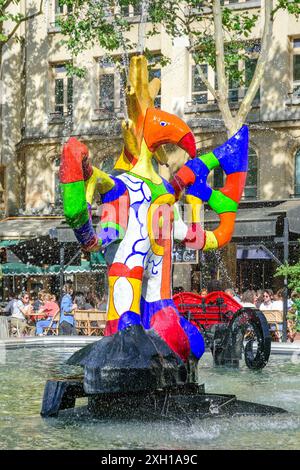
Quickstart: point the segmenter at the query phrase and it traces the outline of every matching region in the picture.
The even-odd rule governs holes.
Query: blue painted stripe
[[[198,360],[204,354],[205,350],[205,343],[203,338],[201,334],[197,328],[195,326],[182,316],[180,318],[180,324],[183,329],[188,337],[190,345],[191,351],[195,356]]]
[[[219,161],[221,167],[227,175],[237,172],[246,172],[248,169],[248,157],[249,135],[249,131],[247,126],[244,126],[226,142],[219,147],[212,151]]]
[[[133,325],[137,325],[141,323],[141,319],[140,315],[136,314],[137,313],[130,311],[126,311],[128,312],[124,312],[121,316],[118,323],[118,331],[125,329]]]
[[[114,180],[115,184],[114,187],[106,193],[102,195],[101,194],[102,203],[106,203],[114,201],[120,197],[125,193],[127,189],[126,186],[123,181],[115,177],[109,176]]]
[[[162,180],[166,189],[167,189],[168,193],[175,195],[175,191],[173,187],[168,181],[163,178],[162,179]]]
[[[79,228],[78,229],[74,229],[74,233],[77,239],[82,245],[86,245],[90,244],[93,239],[95,238],[96,234],[93,226],[91,220],[88,220],[86,223]]]

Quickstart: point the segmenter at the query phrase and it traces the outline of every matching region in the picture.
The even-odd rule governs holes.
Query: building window
[[[137,0],[135,4],[136,5],[122,5],[120,9],[121,11],[121,15],[126,18],[136,16],[140,16],[142,12],[142,2],[138,0]]]
[[[5,207],[6,193],[5,188],[6,190],[5,179],[5,167],[1,165],[0,166],[0,215],[5,212]]]
[[[133,6],[133,15],[136,16],[140,16],[142,12],[142,3],[138,0],[136,4],[136,5]]]
[[[129,17],[129,5],[122,5],[121,8],[121,12],[122,16],[127,17]]]
[[[299,149],[296,154],[295,159],[295,187],[294,191],[295,195],[300,196],[300,149]]]
[[[293,97],[296,98],[300,99],[300,38],[296,38],[294,39],[293,40],[293,60],[292,65],[293,69],[292,73],[293,87]]]
[[[227,5],[241,3],[245,3],[253,0],[222,0],[220,1],[221,5],[225,5],[225,6]]]
[[[101,58],[98,63],[99,70],[98,72],[99,76],[98,82],[99,86],[98,97],[99,97],[98,101],[99,107],[96,111],[108,113],[113,113],[122,108],[122,91],[123,87],[122,82],[122,72],[118,71],[115,64],[111,61],[104,58]]]
[[[155,78],[157,78],[161,80],[161,69],[157,67],[153,68],[150,68],[149,71],[149,82]],[[161,106],[161,88],[159,92],[154,101],[154,106],[158,108],[162,107]]]
[[[127,83],[127,77],[123,68],[118,67],[109,59],[103,57],[99,59],[98,66],[98,101],[99,107],[94,111],[100,114],[102,112],[111,113],[124,111],[124,93]],[[161,79],[161,69],[155,55],[153,58],[148,60],[149,68],[149,82],[155,77]],[[154,103],[155,107],[160,107],[161,103],[161,93],[156,98]]]
[[[250,147],[249,149],[248,162],[248,171],[245,188],[244,189],[244,199],[256,199],[257,197],[257,191],[258,169],[258,164],[257,155],[254,149]]]
[[[239,98],[239,82],[238,80],[231,77],[229,79],[229,84],[228,82],[229,87],[228,94],[229,102],[238,102]],[[235,66],[236,72],[238,69],[238,62]]]
[[[249,87],[255,72],[256,67],[258,58],[247,58],[245,62],[245,94],[246,94],[248,87]],[[256,103],[260,101],[260,90],[259,88],[255,96],[254,101]]]
[[[67,72],[65,64],[57,64],[52,67],[52,71],[54,90],[53,110],[52,117],[58,117],[71,116],[73,111],[73,78],[67,76]]]
[[[106,74],[101,74],[99,78],[99,108],[108,111],[113,112],[115,107],[115,95],[114,74],[108,73]]]
[[[59,157],[55,159],[54,165],[54,202],[55,208],[62,208],[63,204],[62,199],[61,189],[59,176],[60,158],[61,157]]]
[[[54,3],[54,25],[55,27],[59,27],[59,19],[64,17],[68,16],[68,14],[72,12],[72,5],[70,4],[61,4],[60,0],[55,0]]]
[[[203,104],[207,103],[208,99],[208,91],[206,86],[199,76],[199,73],[196,65],[192,65],[192,100],[194,104]],[[201,64],[200,67],[206,78],[208,77],[208,68],[207,64]]]
[[[221,167],[218,167],[214,169],[213,174],[213,188],[215,189],[219,189],[223,187],[224,185],[224,175],[223,171]]]

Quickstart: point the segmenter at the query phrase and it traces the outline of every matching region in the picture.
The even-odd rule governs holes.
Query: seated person
[[[25,329],[27,329],[30,336],[34,334],[35,330],[35,326],[30,324],[30,315],[34,312],[30,301],[29,293],[25,292],[18,301],[14,303],[11,318],[11,328],[17,328],[21,335],[23,334]]]
[[[256,298],[256,292],[253,290],[249,289],[249,290],[244,291],[241,297],[241,302],[240,302],[243,307],[256,308],[255,302]]]
[[[44,314],[44,319],[41,320],[37,322],[36,327],[36,335],[38,336],[42,336],[44,335],[43,330],[44,328],[49,327],[51,323],[53,318],[59,311],[59,305],[57,304],[55,295],[52,295],[48,293],[44,295],[44,301],[43,305],[39,308],[39,313]],[[51,326],[55,328],[58,324],[54,323]]]
[[[64,293],[61,302],[59,326],[59,335],[72,335],[76,334],[75,321],[74,315],[75,311],[78,307],[76,303],[73,303],[73,289],[70,284],[66,283],[63,289]]]

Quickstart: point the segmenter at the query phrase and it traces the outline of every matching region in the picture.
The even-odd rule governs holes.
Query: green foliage
[[[290,265],[286,264],[279,267],[276,271],[275,276],[287,276],[288,278],[288,287],[295,291],[300,293],[300,262],[299,262],[294,265]]]
[[[299,17],[300,13],[300,0],[277,0],[277,3],[275,8],[273,12],[273,16],[275,15],[277,11],[281,9],[286,11],[291,14],[296,15],[294,16]]]
[[[72,6],[72,12],[60,18],[59,22],[62,32],[65,37],[64,41],[73,56],[77,56],[80,52],[99,44],[106,52],[112,55],[118,50],[134,51],[137,45],[125,38],[124,33],[130,31],[134,24],[129,17],[122,17],[122,13],[116,13],[116,6],[122,7],[131,5],[135,6],[142,3],[138,0],[106,0],[102,1],[86,0],[60,0],[60,4]],[[213,0],[149,0],[148,17],[151,23],[151,28],[147,30],[147,38],[159,34],[162,26],[172,40],[178,37],[188,37],[193,46],[193,53],[196,63],[208,63],[214,70],[216,66],[216,56],[214,36],[214,25],[212,12]],[[259,15],[256,10],[250,9],[249,11],[232,9],[228,6],[222,6],[222,18],[225,46],[225,68],[228,79],[237,86],[244,85],[244,75],[238,66],[239,62],[253,56],[249,39],[259,19]],[[300,0],[277,0],[274,15],[281,9],[298,16],[300,12]],[[168,64],[168,59],[161,55],[161,66]],[[259,53],[259,47],[255,52]],[[149,55],[149,50],[145,53]]]
[[[195,0],[186,0],[184,9],[182,8],[183,2],[179,0],[168,2],[164,0],[154,0],[150,2],[150,17],[154,25],[154,29],[158,32],[157,23],[162,23],[166,29],[167,33],[173,38],[185,35],[191,39],[194,45],[193,57],[196,63],[206,63],[216,70],[216,58],[215,41],[213,35],[214,28],[212,14],[212,0],[200,2]],[[258,20],[259,16],[255,13],[244,11],[237,11],[223,6],[222,13],[222,19],[225,42],[225,68],[228,79],[235,83],[236,87],[244,84],[244,74],[238,67],[239,60],[244,60],[250,56],[249,49],[249,37]],[[149,35],[153,35],[152,31]]]
[[[77,67],[75,66],[71,63],[65,63],[66,67],[67,75],[70,76],[76,76],[79,78],[85,78],[86,74],[86,70],[83,68]]]
[[[22,22],[25,22],[29,19],[39,15],[42,13],[41,6],[42,8],[42,2],[40,6],[40,10],[35,13],[24,13],[26,14],[18,13],[12,13],[13,9],[12,7],[20,5],[21,0],[0,0],[0,53],[3,45],[9,41],[12,38],[18,41],[21,40],[17,33],[19,27]],[[10,29],[6,30],[5,27],[9,21]]]

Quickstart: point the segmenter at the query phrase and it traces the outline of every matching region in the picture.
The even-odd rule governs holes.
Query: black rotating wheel
[[[212,351],[215,365],[221,365],[238,367],[239,361],[244,353],[245,362],[248,368],[253,369],[262,369],[267,363],[269,359],[271,348],[271,338],[267,322],[263,314],[259,310],[251,308],[243,308],[235,313],[229,324],[225,325],[218,325],[215,332]]]

